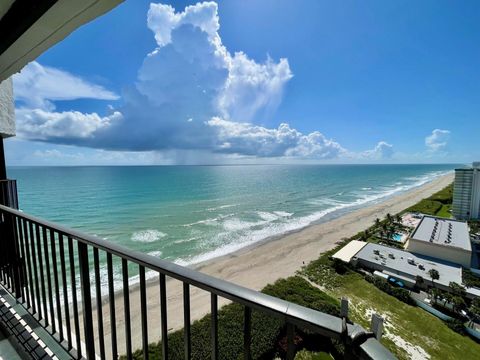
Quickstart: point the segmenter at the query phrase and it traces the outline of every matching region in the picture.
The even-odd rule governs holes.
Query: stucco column
[[[5,159],[3,143],[3,139],[8,137],[15,136],[15,122],[14,105],[13,88],[12,79],[10,78],[0,83],[0,180],[4,180],[7,179]]]

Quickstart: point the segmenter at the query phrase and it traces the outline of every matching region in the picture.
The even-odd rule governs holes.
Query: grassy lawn
[[[477,359],[480,352],[480,345],[469,338],[456,333],[440,320],[420,308],[408,305],[383,292],[367,281],[359,274],[350,272],[345,275],[338,275],[332,269],[328,270],[323,264],[316,268],[309,266],[302,272],[308,275],[309,279],[319,285],[330,295],[339,298],[345,295],[350,301],[350,318],[368,329],[370,325],[370,321],[372,312],[380,313],[386,320],[385,325],[385,333],[382,342],[388,348],[400,359],[411,359],[413,354],[422,355],[429,354],[431,359],[458,359],[460,353],[463,360]]]
[[[449,211],[451,208],[451,204],[444,204],[436,214],[436,216],[447,218],[449,218],[451,217],[451,213]]]

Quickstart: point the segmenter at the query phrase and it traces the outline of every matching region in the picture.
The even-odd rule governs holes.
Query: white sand
[[[381,203],[369,206],[324,223],[310,226],[300,231],[261,244],[255,247],[243,249],[235,253],[211,260],[196,267],[201,272],[241,285],[258,290],[280,278],[291,276],[305,264],[318,258],[320,254],[332,248],[342,238],[350,237],[372,225],[377,217],[382,219],[388,213],[395,214],[440,190],[453,181],[452,173],[405,193],[388,199]],[[182,284],[175,280],[167,281],[168,307],[168,330],[183,328],[183,305]],[[149,336],[149,342],[156,341],[160,338],[160,314],[158,281],[150,283],[147,289]],[[140,306],[138,287],[131,290],[130,296],[133,346],[134,350],[141,347]],[[210,312],[210,298],[209,293],[196,289],[191,289],[191,319],[195,320]],[[117,320],[117,333],[120,353],[124,353],[125,346],[124,335],[123,302],[120,294],[117,298],[116,306]],[[106,345],[109,354],[110,340],[109,308],[107,304],[103,307]],[[227,302],[219,298],[219,304]]]

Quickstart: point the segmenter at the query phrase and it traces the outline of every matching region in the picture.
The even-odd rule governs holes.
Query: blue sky
[[[78,30],[14,77],[18,137],[6,141],[7,161],[11,165],[246,163],[366,163],[467,162],[480,158],[478,142],[480,106],[480,3],[476,1],[273,1],[229,0],[216,3],[174,2],[156,3],[128,0],[111,12]]]

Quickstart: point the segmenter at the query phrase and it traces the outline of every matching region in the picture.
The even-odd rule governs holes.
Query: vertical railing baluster
[[[93,327],[93,313],[91,299],[90,272],[88,256],[88,246],[84,243],[77,241],[80,277],[82,300],[82,309],[84,328],[84,335],[87,359],[95,359],[95,349]]]
[[[19,265],[21,268],[21,274],[23,281],[23,288],[22,303],[27,306],[27,310],[30,306],[29,293],[29,288],[27,275],[26,262],[26,257],[24,240],[23,229],[23,219],[19,217],[16,217],[17,224],[18,234],[21,250],[22,257],[21,258],[21,262]]]
[[[111,334],[111,338],[112,356],[113,360],[118,358],[117,340],[116,329],[116,323],[115,300],[114,282],[113,273],[113,269],[112,254],[107,252],[107,266],[108,280],[109,300],[110,322]]]
[[[35,304],[34,293],[34,286],[32,274],[32,269],[30,253],[29,244],[28,227],[27,220],[22,219],[22,225],[24,236],[25,253],[26,255],[28,278],[28,290],[27,305],[29,310],[31,308],[33,313],[35,313],[36,309],[34,305]]]
[[[6,262],[6,258],[5,243],[3,240],[3,233],[0,234],[1,236],[2,234],[1,239],[3,241],[0,241],[0,262],[3,264],[7,263]],[[4,268],[2,265],[0,268],[0,281],[3,285],[5,283],[5,279]],[[4,217],[3,213],[0,212],[0,223],[3,222]],[[1,191],[3,189],[0,189],[0,193]]]
[[[190,302],[190,291],[188,283],[184,282],[183,285],[183,292],[184,314],[184,346],[185,360],[191,360],[191,325]]]
[[[65,258],[64,239],[63,234],[59,234],[59,240],[60,260],[62,279],[63,296],[65,317],[66,328],[68,349],[70,350],[72,347],[72,338],[70,316],[68,297],[67,274],[65,262]]]
[[[43,229],[43,240],[45,263],[45,267],[47,279],[48,299],[49,303],[50,317],[50,321],[52,328],[52,332],[55,333],[56,331],[55,316],[53,300],[53,294],[51,280],[51,273],[49,257],[47,230],[44,226]]]
[[[56,310],[57,314],[58,327],[58,331],[60,342],[64,341],[63,326],[62,315],[60,293],[59,287],[58,270],[57,263],[56,244],[55,233],[53,229],[50,229],[50,244],[52,265],[54,281],[55,297]]]
[[[37,264],[35,248],[35,241],[39,241],[35,239],[35,234],[33,230],[33,225],[31,221],[29,221],[30,243],[31,247],[32,263],[33,271],[35,279],[35,287],[36,303],[35,307],[37,316],[39,320],[42,318],[42,310],[40,298],[40,290],[38,274],[37,269],[38,268]]]
[[[294,325],[288,322],[286,327],[287,329],[287,355],[286,359],[288,360],[292,360],[294,359],[295,351],[294,336],[295,332]]]
[[[126,345],[127,359],[132,359],[132,347],[131,330],[130,307],[129,286],[128,263],[126,259],[122,259],[122,270],[123,284],[124,306],[125,328],[125,337]]]
[[[17,299],[22,298],[21,302],[24,302],[24,295],[23,272],[23,268],[22,264],[23,258],[23,249],[21,245],[21,241],[19,231],[17,224],[17,216],[10,214],[11,223],[15,244],[17,258],[16,258],[14,263],[15,269],[15,278],[17,283],[16,286],[16,295]]]
[[[212,360],[218,360],[218,297],[215,293],[211,293],[211,356]]]
[[[68,235],[68,249],[69,259],[70,273],[71,277],[70,279],[71,283],[72,299],[73,310],[74,324],[75,335],[76,339],[77,357],[80,358],[82,357],[81,340],[79,322],[78,305],[76,284],[75,269],[74,255],[73,244],[73,239]]]
[[[40,282],[43,304],[42,302],[43,308],[43,317],[45,325],[48,326],[49,322],[48,321],[47,298],[46,299],[45,281],[43,264],[42,247],[42,241],[39,224],[35,224],[36,235],[37,245],[37,254],[39,266],[40,279],[41,283]]]
[[[142,341],[143,355],[144,360],[148,360],[149,356],[148,349],[148,332],[147,307],[146,288],[145,271],[145,267],[139,265],[140,287],[140,293],[141,315]]]
[[[105,347],[104,336],[103,315],[102,304],[101,281],[100,273],[99,256],[99,251],[96,247],[93,249],[94,259],[94,271],[95,275],[96,295],[97,316],[98,324],[99,343],[100,351],[100,357],[102,360],[105,359]]]
[[[166,284],[166,279],[165,274],[161,273],[160,276],[160,296],[161,318],[161,331],[162,351],[162,355],[164,360],[168,360],[168,330],[167,307]]]
[[[245,306],[244,311],[244,359],[247,360],[251,360],[251,325],[252,309],[247,306]]]

